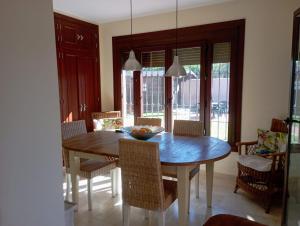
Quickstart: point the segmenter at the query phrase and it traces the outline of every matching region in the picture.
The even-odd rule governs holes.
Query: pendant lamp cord
[[[130,32],[131,31],[130,43],[130,47],[132,50],[132,38],[133,40],[132,36],[132,32],[133,34],[132,29],[132,20],[133,22],[132,13],[132,0],[130,0],[130,15],[131,19],[130,24],[130,30],[131,28]]]
[[[176,57],[177,55],[178,41],[178,0],[176,0]]]

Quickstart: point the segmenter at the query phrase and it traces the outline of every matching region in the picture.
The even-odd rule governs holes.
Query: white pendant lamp
[[[173,57],[173,62],[169,69],[167,71],[165,75],[167,77],[176,77],[185,76],[187,75],[186,71],[183,66],[179,63],[179,58],[177,53],[178,33],[178,0],[176,0],[176,52],[174,58]]]
[[[131,50],[129,54],[129,57],[125,63],[123,67],[124,70],[131,71],[140,71],[142,70],[142,66],[141,65],[137,60],[135,56],[135,54],[133,50]],[[132,0],[130,0],[130,4],[131,20],[131,43],[132,41]]]

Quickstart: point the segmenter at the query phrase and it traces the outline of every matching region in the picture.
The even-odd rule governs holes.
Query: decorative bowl
[[[156,126],[131,126],[129,127],[123,127],[122,130],[123,131],[127,133],[134,138],[140,140],[147,140],[151,138],[161,132],[164,131],[164,128]]]

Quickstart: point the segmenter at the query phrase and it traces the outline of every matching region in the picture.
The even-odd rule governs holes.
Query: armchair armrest
[[[237,142],[236,144],[238,151],[239,155],[243,154],[242,153],[243,148],[245,150],[245,154],[248,154],[249,151],[251,147],[252,147],[257,144],[257,141],[250,141],[248,142]]]

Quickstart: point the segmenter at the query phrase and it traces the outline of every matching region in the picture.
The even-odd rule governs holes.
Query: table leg
[[[69,151],[69,155],[70,171],[71,175],[72,189],[72,202],[78,204],[78,180],[77,175],[79,170],[80,164],[80,159],[77,157],[76,156],[74,151]]]
[[[179,224],[181,226],[186,226],[187,224],[188,211],[189,187],[189,167],[187,166],[178,166],[177,169],[177,175],[178,183],[177,181],[178,193],[178,206]]]
[[[212,161],[207,163],[206,164],[206,189],[207,203],[207,207],[210,208],[211,208],[212,200],[213,182],[214,166],[214,162]]]

